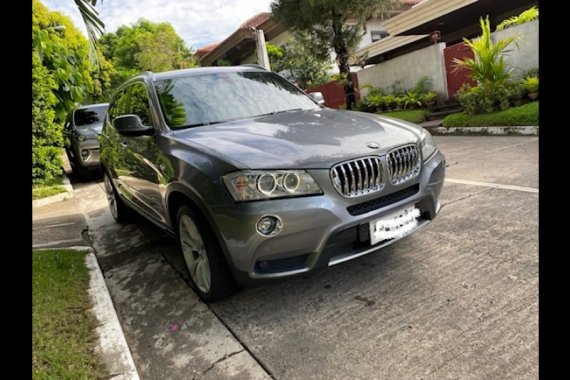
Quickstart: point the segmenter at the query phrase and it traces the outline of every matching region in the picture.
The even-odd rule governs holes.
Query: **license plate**
[[[409,206],[394,213],[375,220],[371,221],[369,226],[370,228],[371,246],[384,240],[403,237],[409,233],[418,226],[418,219],[420,215],[419,209],[414,206]]]

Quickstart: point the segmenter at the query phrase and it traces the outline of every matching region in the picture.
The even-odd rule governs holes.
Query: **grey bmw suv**
[[[438,199],[444,180],[445,160],[429,133],[420,126],[373,114],[327,109],[277,74],[258,68],[241,66],[190,69],[159,73],[142,73],[123,84],[115,95],[105,119],[101,144],[101,165],[111,213],[118,222],[124,222],[134,210],[178,239],[195,290],[204,300],[217,300],[231,295],[242,286],[303,274],[371,253],[413,232],[433,219],[440,210]]]

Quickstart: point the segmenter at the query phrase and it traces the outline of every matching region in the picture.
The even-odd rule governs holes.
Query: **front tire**
[[[188,270],[193,288],[203,300],[213,302],[230,296],[238,291],[239,287],[236,283],[215,237],[206,224],[205,220],[187,206],[182,206],[177,212],[177,234],[182,253]]]

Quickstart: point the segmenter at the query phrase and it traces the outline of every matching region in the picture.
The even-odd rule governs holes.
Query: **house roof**
[[[244,22],[228,37],[203,56],[201,61],[204,66],[213,65],[218,59],[223,58],[229,59],[232,64],[238,64],[244,59],[255,51],[255,42],[251,28],[263,30],[267,41],[282,33],[287,29],[271,17],[271,13],[267,12],[262,12],[255,15]]]
[[[197,49],[196,53],[199,57],[203,57],[207,55],[221,43],[221,41],[217,41],[206,45],[198,49]]]
[[[252,17],[241,24],[238,29],[246,30],[250,30],[250,28],[257,28],[265,22],[269,20],[271,17],[271,13],[269,12],[262,12],[252,16]]]

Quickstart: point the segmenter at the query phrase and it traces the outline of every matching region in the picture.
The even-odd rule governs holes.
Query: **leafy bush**
[[[502,30],[509,27],[521,24],[537,19],[539,16],[539,12],[538,7],[534,6],[515,16],[511,17],[503,21],[498,25],[497,24],[496,30]]]
[[[63,142],[63,136],[61,126],[54,122],[55,114],[54,106],[57,102],[57,99],[52,91],[58,87],[50,75],[48,70],[42,65],[36,52],[32,52],[32,100],[32,183],[39,183],[50,179],[61,174],[61,169],[62,163],[60,155],[60,147]]]
[[[523,79],[522,84],[525,90],[529,92],[529,93],[536,92],[539,90],[539,78],[537,77],[531,77],[533,76]]]
[[[427,77],[421,77],[411,90],[403,89],[398,81],[393,83],[389,88],[389,90],[385,90],[379,87],[375,87],[369,84],[365,84],[360,88],[368,90],[367,96],[363,97],[359,105],[359,110],[367,112],[376,112],[386,110],[394,110],[431,106],[437,101],[438,94],[430,90],[432,86],[432,80]]]
[[[443,119],[443,127],[475,127],[498,126],[537,126],[539,122],[539,102],[535,101],[518,107],[514,107],[507,110],[491,113],[472,116],[463,112],[449,115]]]
[[[520,77],[523,79],[525,79],[529,77],[538,77],[539,75],[539,69],[537,68],[532,68],[523,72],[522,76]]]

